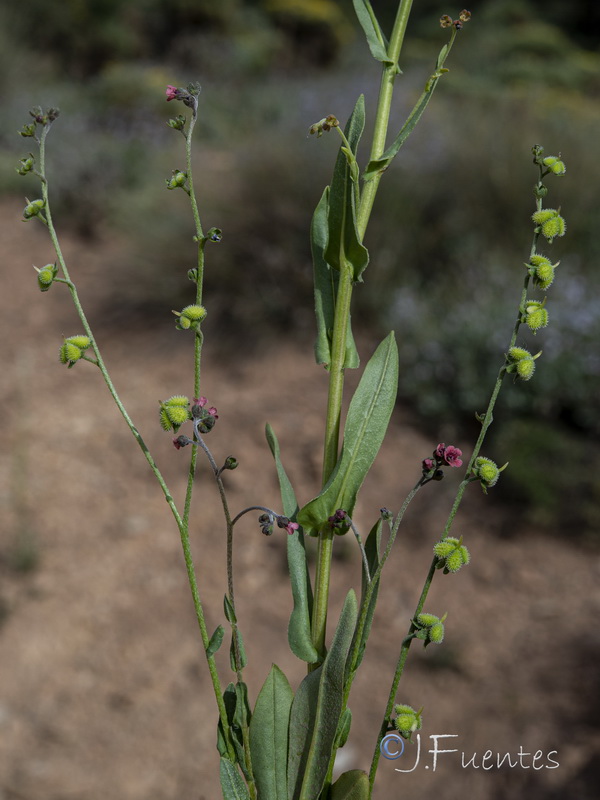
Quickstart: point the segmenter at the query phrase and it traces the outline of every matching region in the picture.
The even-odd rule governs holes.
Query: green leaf
[[[367,42],[372,55],[375,59],[386,64],[392,64],[393,62],[389,57],[387,51],[387,44],[369,0],[353,0],[354,8],[359,22],[366,36]]]
[[[326,187],[313,215],[311,226],[311,249],[312,253],[316,320],[317,324],[317,338],[315,344],[315,355],[317,364],[323,364],[328,368],[331,361],[331,340],[334,323],[334,315],[339,279],[339,271],[332,269],[327,262],[324,255],[328,239],[328,229],[329,187]],[[344,368],[357,368],[360,362],[351,327],[351,320],[349,315],[346,339],[346,348]]]
[[[230,664],[232,671],[236,672],[238,669],[242,669],[247,665],[247,660],[242,635],[237,626],[234,626],[232,632],[232,638],[230,646]],[[239,664],[236,664],[236,654],[235,643],[237,640],[237,645],[239,657]]]
[[[209,642],[206,652],[207,657],[213,656],[217,652],[221,646],[223,641],[225,631],[222,625],[219,625],[213,634]]]
[[[237,760],[246,778],[250,778],[250,771],[246,762],[246,753],[244,747],[244,742],[243,731],[248,728],[250,722],[251,714],[248,698],[248,694],[247,685],[243,682],[238,682],[235,686],[235,707],[231,723],[232,738]]]
[[[287,536],[287,554],[292,594],[294,604],[288,627],[288,639],[291,650],[299,658],[309,663],[318,661],[318,654],[312,642],[311,633],[311,621],[312,595],[304,542],[304,534],[300,531]],[[266,424],[266,438],[275,460],[279,481],[284,514],[291,519],[296,519],[298,507],[294,491],[281,462],[279,443],[271,426]]]
[[[342,270],[351,264],[354,281],[358,281],[362,272],[368,264],[369,256],[359,237],[356,219],[356,211],[359,201],[358,168],[352,156],[353,164],[348,164],[348,154],[341,148],[336,161],[329,197],[328,226],[328,238],[324,256],[331,269]],[[365,122],[364,96],[360,95],[345,129],[345,135],[355,156]]]
[[[229,623],[233,625],[237,623],[237,618],[232,604],[227,594],[224,597],[224,612],[227,619]]]
[[[357,601],[354,591],[349,589],[329,651],[322,666],[313,731],[305,765],[305,771],[298,800],[317,800],[322,789],[327,773],[334,746],[343,704],[344,673],[349,649],[355,629],[357,614]]]
[[[266,438],[270,449],[274,458],[279,481],[283,512],[289,519],[294,519],[298,510],[298,506],[293,488],[283,466],[280,456],[280,447],[276,436],[270,424],[267,423],[265,429]]]
[[[429,102],[441,76],[447,72],[443,67],[446,58],[450,51],[450,43],[443,46],[438,56],[435,70],[427,81],[425,88],[400,131],[393,142],[378,159],[370,161],[363,175],[365,181],[371,180],[387,168],[418,123]]]
[[[321,675],[323,670],[322,664],[318,668],[307,674],[297,689],[292,706],[290,717],[288,761],[287,777],[288,793],[288,800],[295,800],[299,797],[315,721]]]
[[[335,749],[341,748],[346,744],[350,731],[352,719],[352,713],[350,708],[346,707],[339,721],[338,727],[335,738]]]
[[[351,770],[340,775],[331,788],[330,800],[369,800],[369,781],[367,773],[361,770]]]
[[[372,528],[365,543],[365,550],[370,576],[374,575],[379,565],[379,555],[383,523],[381,517]],[[378,596],[379,584],[379,579],[373,590],[369,603],[355,663],[348,666],[348,672],[355,672],[363,658],[372,623]],[[360,612],[362,615],[363,607],[368,586],[366,573],[363,564],[362,575],[361,598]],[[356,644],[353,639],[352,650]]]
[[[343,446],[341,456],[331,477],[319,495],[302,508],[298,515],[298,521],[306,531],[319,531],[328,518],[338,509],[344,509],[351,517],[358,492],[378,452],[386,432],[396,398],[398,378],[398,354],[393,332],[379,345],[368,363],[350,404],[345,425]]]
[[[248,790],[237,770],[233,764],[225,758],[221,758],[220,763],[220,778],[222,791],[224,800],[250,800]]]
[[[250,725],[250,746],[253,770],[259,797],[263,800],[283,800],[287,795],[287,772],[288,736],[290,713],[293,700],[293,692],[285,674],[274,664],[258,696]]]

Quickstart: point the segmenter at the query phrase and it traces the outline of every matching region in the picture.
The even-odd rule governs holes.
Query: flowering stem
[[[433,558],[421,595],[407,634],[403,642],[387,704],[385,714],[375,748],[369,776],[370,786],[372,790],[380,755],[380,744],[388,729],[398,687],[413,636],[417,628],[414,621],[422,611],[436,569],[437,557]],[[493,410],[501,388],[506,371],[505,362],[499,370],[486,412],[481,422],[481,429],[466,470],[465,476],[460,484],[451,510],[442,535],[447,537],[467,486],[472,482],[472,469],[481,449],[487,432],[493,421]],[[519,328],[522,323],[522,310],[526,302],[530,278],[529,271],[525,278],[519,305],[519,310],[510,340],[509,349],[515,346]],[[534,232],[530,255],[535,254],[539,232]],[[537,198],[537,209],[541,210],[541,199]],[[376,583],[377,571],[372,582]]]
[[[353,647],[349,661],[350,667],[349,676],[344,688],[344,708],[348,700],[359,656],[364,628],[372,595],[378,585],[383,569],[391,553],[400,524],[409,505],[416,494],[424,484],[425,480],[421,478],[406,497],[390,531],[390,535],[384,552],[366,590],[364,598],[361,602],[361,612],[357,624]]]
[[[434,557],[429,570],[416,608],[406,637],[403,641],[400,652],[381,728],[378,736],[369,774],[370,792],[372,792],[380,755],[380,744],[389,727],[399,682],[401,678],[413,637],[412,635],[416,630],[415,620],[422,611],[436,570],[437,557]]]
[[[205,241],[197,201],[194,190],[192,167],[192,137],[197,118],[197,101],[192,110],[192,118],[185,136],[186,140],[186,170],[190,201],[195,228],[195,238],[198,244],[196,286],[196,305],[202,305],[204,266],[204,251]],[[183,518],[186,529],[188,525],[197,460],[197,448],[192,448],[184,506]],[[203,341],[203,335],[201,331],[196,331],[194,339],[194,389],[193,396],[197,399],[200,395],[201,360]]]
[[[46,222],[56,255],[80,320],[89,339],[101,373],[109,391],[116,405],[143,453],[162,490],[179,530],[187,573],[197,619],[205,652],[210,642],[197,584],[187,528],[179,512],[167,485],[143,439],[124,406],[110,377],[91,328],[80,301],[75,284],[71,280],[53,222],[49,201],[48,184],[45,174],[45,141],[51,125],[47,124],[43,129],[39,143],[42,195],[45,204]],[[231,758],[235,758],[233,747],[230,742],[229,725],[214,656],[207,656],[208,666],[219,712]]]

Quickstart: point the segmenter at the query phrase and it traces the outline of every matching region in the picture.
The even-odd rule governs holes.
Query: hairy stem
[[[99,368],[111,396],[143,453],[162,490],[179,530],[187,573],[196,615],[205,652],[208,648],[209,638],[203,609],[199,594],[187,527],[179,512],[167,485],[143,439],[124,406],[110,377],[88,320],[81,304],[76,287],[72,281],[67,267],[53,222],[49,200],[48,184],[45,174],[45,144],[50,125],[45,125],[40,140],[40,166],[42,193],[45,204],[45,212],[48,230],[62,271],[80,320],[89,339]],[[221,686],[214,657],[207,655],[208,666],[219,713],[232,759],[236,757],[233,748],[229,743],[229,725],[223,699]]]
[[[380,755],[380,744],[388,729],[398,687],[404,668],[412,640],[411,634],[417,629],[413,621],[409,628],[407,636],[403,641],[395,671],[381,728],[378,736],[369,774],[370,792],[372,792]],[[413,615],[414,621],[422,611],[436,570],[437,557],[434,557],[427,575],[417,606]]]

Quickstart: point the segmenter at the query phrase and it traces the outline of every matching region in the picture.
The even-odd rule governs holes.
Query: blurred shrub
[[[496,432],[495,453],[500,461],[509,461],[509,466],[495,490],[499,499],[510,504],[522,522],[553,530],[564,535],[583,537],[598,544],[599,540],[600,522],[600,484],[596,478],[600,469],[600,456],[588,438],[560,424],[550,424],[544,419],[520,418],[502,422],[502,432]]]
[[[288,65],[297,68],[302,63],[313,66],[327,66],[337,60],[341,46],[348,42],[352,35],[352,28],[338,4],[332,0],[264,0],[264,7],[279,28],[285,32],[287,41],[292,51],[287,59]]]

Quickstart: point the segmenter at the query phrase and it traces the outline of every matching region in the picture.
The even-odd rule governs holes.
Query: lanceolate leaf
[[[235,766],[225,758],[221,758],[220,765],[220,778],[222,791],[224,800],[250,800],[248,790]]]
[[[288,628],[288,639],[292,652],[299,658],[310,663],[318,661],[318,654],[312,642],[310,617],[312,605],[312,594],[306,556],[303,532],[297,531],[287,537],[287,552],[291,586],[294,605]],[[275,460],[279,481],[284,514],[291,519],[296,519],[298,507],[294,491],[281,461],[279,443],[271,426],[266,424],[266,438]]]
[[[213,655],[217,652],[221,645],[223,641],[225,631],[222,625],[219,625],[213,634],[209,642],[206,652],[207,656],[209,657]]]
[[[368,45],[372,55],[376,60],[390,65],[392,62],[387,53],[387,44],[384,37],[369,0],[353,0],[355,12],[366,36]]]
[[[368,264],[368,252],[360,240],[356,220],[356,210],[358,203],[358,170],[355,163],[353,169],[348,162],[348,158],[342,147],[337,158],[329,196],[328,229],[327,245],[324,255],[326,262],[335,270],[345,269],[351,264],[353,280],[358,281],[362,272]],[[361,94],[345,129],[345,134],[354,156],[365,125],[364,98]]]
[[[263,800],[285,800],[287,793],[287,765],[289,720],[293,697],[293,692],[285,674],[274,664],[258,696],[250,725],[250,746],[253,770],[259,797]]]
[[[379,579],[372,592],[366,613],[364,626],[362,631],[355,661],[353,664],[348,663],[347,674],[356,671],[362,660],[369,635],[378,595]],[[374,575],[379,565],[379,555],[383,523],[380,517],[371,530],[365,543],[365,549],[370,577]],[[368,587],[367,577],[363,564],[361,593],[360,616],[363,612],[363,607],[366,601],[366,594]],[[357,629],[352,645],[352,653],[354,650],[358,629]]]
[[[342,454],[332,475],[319,496],[309,502],[298,514],[298,520],[307,531],[319,531],[328,518],[338,509],[344,509],[351,517],[359,489],[381,446],[396,399],[398,376],[398,355],[393,331],[378,347],[367,365],[350,405],[345,425]]]
[[[436,68],[428,80],[424,90],[403,126],[393,142],[378,159],[369,162],[363,176],[364,181],[372,180],[378,174],[384,171],[389,165],[418,123],[429,102],[441,76],[447,72],[443,65],[450,51],[450,44],[448,43],[441,49],[436,62]]]
[[[323,671],[323,665],[320,665],[317,669],[307,674],[297,689],[292,706],[290,718],[288,763],[287,777],[288,793],[288,800],[295,800],[299,797],[315,721],[321,676]]]
[[[326,187],[313,215],[311,227],[311,248],[312,252],[316,318],[317,324],[317,338],[315,344],[315,355],[317,364],[323,364],[328,368],[331,361],[331,337],[333,329],[335,306],[340,272],[331,268],[325,260],[324,253],[327,245],[328,229],[329,187]],[[346,338],[345,368],[358,368],[359,358],[351,328],[351,322],[349,316]]]
[[[274,458],[279,482],[283,512],[288,518],[293,519],[298,511],[298,506],[292,485],[286,473],[281,460],[279,443],[271,425],[267,423],[265,429],[266,438],[270,449]]]
[[[313,732],[307,758],[300,796],[300,800],[317,800],[325,780],[334,745],[343,703],[344,673],[349,649],[357,620],[357,600],[352,588],[347,595],[329,651],[322,666]]]

